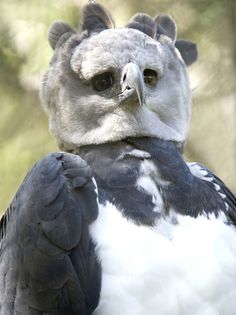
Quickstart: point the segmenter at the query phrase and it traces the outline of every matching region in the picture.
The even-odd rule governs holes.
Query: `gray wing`
[[[48,156],[37,163],[24,180],[11,205],[1,220],[0,227],[1,238],[0,245],[0,315],[17,314],[21,315],[42,314],[52,315],[59,314],[78,314],[83,315],[92,313],[98,303],[101,283],[101,273],[100,266],[97,260],[93,243],[89,235],[89,224],[96,219],[98,212],[96,188],[92,178],[92,172],[87,163],[77,156],[66,153],[55,153]]]

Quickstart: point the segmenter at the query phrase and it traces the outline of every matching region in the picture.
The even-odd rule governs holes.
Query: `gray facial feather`
[[[99,5],[90,2],[83,13],[82,33],[75,33],[66,24],[55,24],[51,31],[51,44],[55,49],[54,55],[41,89],[41,97],[46,110],[49,115],[50,130],[57,139],[61,148],[65,150],[73,150],[83,145],[104,143],[134,137],[147,136],[176,141],[180,143],[184,142],[186,138],[191,111],[191,94],[185,65],[173,41],[174,29],[172,22],[164,23],[169,30],[170,37],[162,34],[158,40],[140,30],[133,28],[113,28],[113,23],[108,13]],[[125,97],[121,97],[122,92],[124,70],[129,63],[135,64],[140,74],[135,76],[144,82],[139,82],[143,87],[143,105],[140,106],[138,98],[132,91],[128,91]],[[134,23],[148,25],[147,29],[157,25],[148,15],[138,14],[133,19]],[[186,45],[182,45],[183,50]]]

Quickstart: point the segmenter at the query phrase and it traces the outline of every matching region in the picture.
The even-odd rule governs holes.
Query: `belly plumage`
[[[236,307],[236,289],[235,285],[236,273],[236,235],[234,229],[224,223],[224,215],[217,217],[208,218],[202,215],[197,218],[180,215],[176,215],[175,223],[167,217],[163,217],[152,227],[138,225],[123,216],[121,211],[111,204],[100,205],[98,219],[91,225],[90,232],[96,247],[97,254],[102,266],[102,287],[99,305],[93,314],[98,315],[216,315],[235,315]]]

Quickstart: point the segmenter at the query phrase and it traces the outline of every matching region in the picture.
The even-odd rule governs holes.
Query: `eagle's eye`
[[[145,83],[152,86],[155,86],[158,80],[158,76],[157,72],[151,69],[146,69],[143,71],[144,81]]]
[[[101,91],[103,91],[111,87],[114,83],[114,79],[113,75],[109,72],[104,72],[106,73],[99,74],[93,77],[91,81],[91,82],[93,89],[100,92]]]

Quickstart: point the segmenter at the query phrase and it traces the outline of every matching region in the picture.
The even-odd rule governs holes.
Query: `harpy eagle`
[[[49,115],[50,128],[63,152],[51,154],[39,161],[27,175],[5,215],[1,218],[0,265],[0,315],[7,315],[181,315],[236,315],[236,199],[223,182],[205,167],[197,163],[186,163],[182,157],[191,111],[191,95],[186,69],[197,57],[196,46],[190,42],[176,40],[176,25],[169,16],[158,16],[154,19],[145,14],[136,14],[124,28],[115,28],[112,18],[101,5],[92,2],[84,7],[80,33],[76,32],[65,23],[55,22],[49,30],[49,40],[54,52],[48,71],[43,80],[41,95],[44,106]]]

